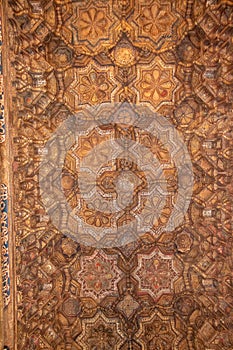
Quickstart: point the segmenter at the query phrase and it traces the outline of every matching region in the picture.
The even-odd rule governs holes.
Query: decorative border
[[[1,269],[3,305],[4,308],[9,304],[10,298],[10,278],[9,255],[9,244],[8,213],[8,189],[5,183],[0,183],[0,222],[1,244]],[[0,144],[3,144],[6,140],[6,129],[5,125],[4,104],[4,95],[3,80],[2,57],[2,19],[0,15]],[[2,166],[1,181],[5,182],[4,171]],[[4,155],[4,152],[1,153]]]
[[[8,192],[7,187],[5,184],[1,184],[0,189],[0,197],[1,219],[1,251],[2,279],[2,286],[3,302],[5,308],[9,303],[10,299],[10,282],[9,259],[9,255],[8,228]]]
[[[0,179],[0,283],[1,287],[0,302],[0,349],[15,349],[14,331],[15,329],[15,315],[13,295],[14,295],[13,286],[13,282],[10,257],[13,250],[10,243],[10,220],[10,169],[9,165],[10,149],[9,139],[7,133],[9,129],[7,125],[7,107],[9,99],[8,94],[5,94],[7,83],[9,83],[7,77],[7,72],[9,68],[8,63],[8,55],[7,51],[8,43],[6,30],[7,16],[7,5],[8,1],[0,0],[0,158],[1,162]]]

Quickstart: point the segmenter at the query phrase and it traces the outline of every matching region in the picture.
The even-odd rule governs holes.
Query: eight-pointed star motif
[[[172,26],[175,22],[176,18],[172,13],[168,5],[159,6],[156,2],[151,5],[142,6],[141,13],[139,17],[139,21],[143,34],[150,35],[156,42],[164,35],[170,35],[171,33]]]
[[[87,40],[91,45],[95,46],[99,40],[104,39],[108,36],[108,31],[111,25],[110,19],[107,15],[107,8],[105,7],[101,8],[97,8],[93,6],[88,9],[79,9],[79,16],[75,22],[79,39],[82,40]]]

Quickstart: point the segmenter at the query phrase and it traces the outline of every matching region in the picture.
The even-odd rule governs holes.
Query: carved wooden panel
[[[4,164],[9,164],[9,169],[3,166],[1,201],[2,219],[2,271],[4,286],[5,343],[10,349],[27,350],[55,349],[86,350],[155,350],[229,350],[233,348],[233,319],[232,182],[232,156],[233,44],[232,40],[233,4],[230,0],[8,0],[2,4],[5,53],[3,57],[6,128],[0,115],[1,156]],[[144,108],[179,132],[192,162],[193,181],[190,202],[183,218],[170,230],[165,230],[178,198],[178,176],[176,165],[182,155],[177,147],[178,136],[164,132],[164,123],[157,135],[129,123],[105,123],[83,133],[65,155],[60,184],[68,204],[85,223],[103,232],[114,224],[121,227],[130,222],[147,206],[144,195],[148,188],[144,170],[132,159],[117,158],[114,162],[108,161],[98,174],[98,185],[103,198],[102,204],[93,196],[92,206],[82,199],[79,182],[79,164],[97,146],[100,151],[88,162],[87,168],[99,163],[111,150],[103,144],[124,138],[141,145],[162,164],[161,182],[166,182],[167,190],[161,213],[149,230],[127,244],[117,245],[112,244],[99,248],[89,239],[80,241],[58,229],[46,210],[40,184],[40,165],[44,157],[53,169],[57,167],[63,148],[48,155],[45,145],[70,116],[91,110],[103,115],[112,107],[125,105],[129,108]],[[119,174],[130,170],[131,174],[126,181],[133,184],[132,201],[127,203],[128,186],[125,192],[123,184],[118,205],[123,209],[117,217],[101,208],[106,197],[116,198],[115,186]],[[161,198],[149,194],[154,210],[159,207]],[[184,188],[190,186],[188,171],[181,174]],[[10,236],[10,266],[7,259],[8,232]],[[57,218],[61,222],[64,218],[60,208]],[[10,220],[9,230],[7,224],[7,213]],[[6,211],[7,198],[11,204]],[[69,138],[65,131],[63,139]]]

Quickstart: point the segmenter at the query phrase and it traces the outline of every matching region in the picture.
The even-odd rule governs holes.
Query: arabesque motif
[[[8,166],[10,184],[2,181],[4,195],[7,187],[12,209],[7,216],[11,223],[10,242],[12,264],[11,299],[8,298],[9,288],[7,277],[6,198],[2,198],[2,246],[5,306],[4,313],[7,318],[4,341],[10,349],[25,350],[95,350],[156,350],[233,350],[232,201],[232,112],[233,90],[232,57],[233,48],[232,35],[233,5],[231,0],[75,0],[2,0],[4,27],[3,43],[6,51],[3,61],[5,108],[6,121],[0,115],[0,154],[2,162]],[[177,199],[177,170],[172,159],[181,155],[168,152],[169,141],[165,144],[145,130],[130,125],[130,118],[116,125],[106,124],[84,133],[66,154],[60,184],[71,210],[80,210],[83,220],[94,227],[105,228],[112,225],[112,216],[104,211],[94,210],[101,202],[88,207],[82,197],[78,182],[79,162],[98,145],[111,140],[134,140],[150,150],[161,166],[163,176],[158,180],[166,182],[166,199],[158,221],[137,240],[127,245],[99,249],[75,241],[59,232],[53,224],[42,203],[39,185],[39,170],[46,142],[72,114],[81,113],[88,120],[87,106],[96,107],[117,102],[147,106],[174,126],[179,131],[191,157],[194,177],[192,198],[183,222],[172,231],[162,229],[168,221]],[[140,213],[146,205],[143,195],[147,188],[147,181],[142,169],[129,159],[120,158],[113,162],[107,162],[98,174],[98,188],[103,198],[116,198],[116,173],[131,170],[135,176],[127,180],[133,190],[128,210],[119,214],[117,225],[121,226],[134,220],[133,212]],[[53,153],[47,167],[58,162],[59,154]],[[187,186],[188,177],[185,171],[182,175],[183,187]],[[118,200],[123,207],[128,203],[124,196]],[[9,150],[9,159],[4,158],[6,153],[1,147]],[[154,198],[154,207],[158,206],[159,198]]]

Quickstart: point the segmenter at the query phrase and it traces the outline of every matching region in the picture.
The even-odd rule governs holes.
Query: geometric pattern
[[[144,102],[149,102],[153,107],[157,108],[165,102],[167,104],[172,102],[172,98],[175,91],[176,83],[175,85],[176,80],[173,78],[174,74],[173,69],[157,59],[158,60],[153,61],[149,66],[143,67],[139,70],[139,78],[135,85],[136,85],[140,95],[140,100]]]
[[[89,350],[90,349],[94,349],[98,343],[99,348],[109,350],[113,348],[120,349],[120,345],[122,345],[122,340],[123,336],[122,332],[118,329],[117,320],[115,319],[109,319],[105,317],[105,316],[101,314],[97,314],[91,321],[87,319],[83,321],[83,331],[78,338],[78,344],[82,346],[81,348]]]
[[[2,2],[3,37],[4,115],[0,119],[3,126],[1,133],[0,156],[2,161],[1,186],[8,195],[9,206],[1,208],[9,224],[2,237],[1,254],[8,254],[3,263],[2,271],[6,301],[3,312],[4,322],[4,344],[11,349],[24,350],[100,349],[229,350],[233,348],[232,207],[232,109],[233,93],[232,54],[233,50],[232,35],[233,5],[230,0],[173,0],[87,0],[83,1],[53,0],[11,0]],[[138,240],[123,246],[98,249],[78,243],[59,232],[53,224],[43,205],[39,185],[39,172],[46,142],[70,116],[85,109],[115,102],[148,107],[174,126],[181,136],[191,158],[194,181],[192,197],[183,221],[173,231],[147,230]],[[163,174],[167,187],[166,202],[154,227],[165,227],[174,208],[178,193],[176,165],[168,151],[171,143],[175,154],[176,148],[171,140],[165,144],[145,130],[118,123],[100,126],[83,134],[67,153],[63,164],[61,186],[68,203],[73,210],[80,202],[84,220],[99,227],[111,224],[111,217],[88,209],[82,201],[77,181],[79,161],[98,144],[124,137],[139,143],[148,149],[162,166]],[[106,164],[107,171],[100,170],[98,183],[104,199],[106,194],[114,195],[114,181],[118,170],[133,169],[138,188],[134,191],[132,209],[140,211],[140,193],[147,187],[143,171],[125,159]],[[56,165],[60,154],[52,154],[51,163]],[[119,225],[131,220],[131,216],[122,216]]]
[[[172,323],[167,322],[167,318],[157,312],[155,312],[149,317],[143,318],[140,329],[138,333],[138,337],[143,348],[144,347],[148,347],[148,349],[154,349],[158,348],[169,349],[175,348],[176,334],[175,330],[172,327]]]
[[[77,282],[81,283],[81,294],[84,295],[90,296],[94,298],[102,298],[110,293],[117,292],[117,283],[120,279],[121,274],[116,265],[116,260],[106,256],[106,255],[97,251],[94,255],[81,258],[81,270],[77,273],[76,278]]]
[[[101,69],[96,66],[92,66],[85,69],[79,70],[77,69],[73,71],[69,70],[65,77],[67,77],[71,82],[71,77],[73,77],[73,81],[69,85],[67,90],[64,95],[64,100],[68,106],[77,112],[77,107],[84,104],[88,104],[90,100],[93,105],[98,103],[111,102],[111,94],[113,91],[115,86],[113,79],[111,78],[113,74],[111,70]]]
[[[144,256],[138,255],[138,266],[134,273],[139,282],[139,286],[142,291],[147,291],[152,297],[157,298],[161,295],[169,292],[174,289],[174,282],[178,276],[177,272],[174,267],[175,262],[173,258],[166,255],[161,254],[161,252],[154,250],[151,255]]]

